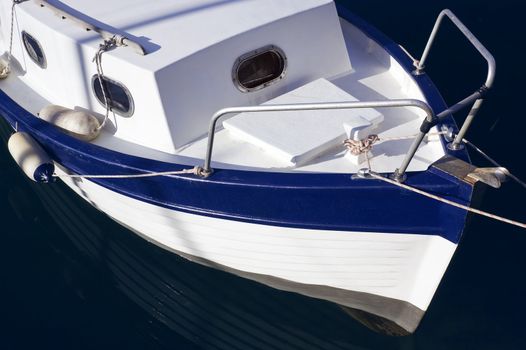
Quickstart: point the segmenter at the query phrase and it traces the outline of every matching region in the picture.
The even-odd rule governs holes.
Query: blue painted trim
[[[108,189],[135,199],[162,207],[198,215],[269,225],[310,229],[423,234],[441,236],[455,243],[459,242],[466,216],[464,211],[420,196],[379,181],[363,180],[350,180],[350,174],[317,174],[275,173],[217,169],[209,179],[203,179],[190,175],[136,179],[96,179],[92,181]],[[13,127],[16,121],[19,130],[28,132],[38,141],[54,160],[77,174],[131,174],[136,173],[181,170],[189,166],[142,158],[120,153],[75,139],[36,117],[21,107],[2,91],[0,95],[0,113]],[[428,171],[408,174],[408,184],[440,195],[463,204],[469,204],[472,192],[472,186],[455,179],[448,179]],[[375,29],[362,23],[362,30],[393,52],[395,44],[380,36]],[[424,88],[433,108],[442,100],[433,85]]]
[[[53,182],[53,175],[55,171],[55,168],[53,163],[44,163],[46,164],[42,164],[36,168],[33,174],[33,177],[34,181],[44,183]]]

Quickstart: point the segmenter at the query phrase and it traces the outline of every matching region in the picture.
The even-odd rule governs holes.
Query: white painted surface
[[[234,105],[249,105],[261,103],[317,78],[334,76],[351,69],[334,4],[328,0],[242,0],[187,0],[181,1],[157,0],[154,7],[149,0],[82,1],[78,0],[52,2],[67,12],[75,13],[89,23],[95,23],[106,29],[130,36],[143,43],[149,52],[146,56],[137,55],[132,49],[118,48],[103,55],[104,72],[108,77],[125,85],[133,96],[136,108],[134,115],[128,118],[116,116],[106,129],[116,137],[146,147],[169,153],[205,134],[210,116],[218,109]],[[102,40],[97,33],[88,32],[74,21],[58,17],[49,9],[40,7],[38,0],[16,5],[15,57],[20,63],[19,77],[52,103],[71,108],[82,107],[104,115],[104,109],[93,96],[91,82],[97,68],[92,60]],[[234,86],[231,76],[232,68],[237,58],[245,53],[270,44],[278,45],[285,53],[290,64],[285,78],[272,86],[251,94],[242,93]],[[23,29],[32,34],[41,44],[48,60],[48,69],[42,70],[28,59],[18,35]],[[10,1],[0,0],[1,31],[8,37],[10,18]],[[317,45],[309,45],[314,40]]]
[[[360,101],[390,99],[417,99],[426,101],[418,86],[409,74],[381,47],[348,22],[341,20],[343,32],[353,70],[328,80]],[[360,162],[351,162],[345,157],[346,152],[343,146],[319,157],[312,161],[292,169],[288,162],[273,157],[251,144],[231,137],[227,130],[219,130],[216,134],[215,147],[213,157],[213,168],[231,168],[270,171],[333,172],[338,173],[355,173],[366,165],[365,157],[361,157]],[[425,115],[421,110],[410,108],[377,109],[385,118],[373,132],[383,139],[417,134]],[[393,172],[400,166],[412,142],[411,139],[392,141],[378,142],[371,153],[371,164],[374,171],[387,173]],[[426,144],[422,144],[409,166],[408,171],[423,171],[445,154],[442,143],[437,137]],[[198,159],[196,164],[200,164],[206,151],[206,137],[178,150],[178,155]],[[435,127],[431,132],[438,132]],[[283,134],[290,131],[283,129]]]
[[[27,177],[36,182],[40,181],[42,179],[35,178],[35,173],[39,167],[46,165],[52,165],[53,161],[46,152],[28,133],[22,132],[15,132],[10,136],[7,144],[9,152],[14,160]]]
[[[354,136],[364,137],[379,123],[383,120],[383,116],[377,111],[373,109],[357,109],[352,110],[293,111],[289,112],[251,113],[242,113],[224,122],[223,125],[233,136],[252,144],[273,156],[279,158],[293,166],[298,166],[342,144],[346,136],[346,130]],[[355,97],[337,87],[325,79],[321,78],[269,101],[264,104],[301,104],[322,102],[347,102],[358,101]]]
[[[425,311],[428,306],[457,246],[441,237],[410,234],[397,234],[309,230],[260,225],[194,215],[170,210],[141,202],[113,192],[86,180],[79,181],[65,180],[66,184],[99,209],[156,244],[236,269],[257,274],[269,275],[304,284],[321,285],[374,294],[406,301]]]
[[[241,34],[200,51],[157,72],[156,77],[160,95],[167,118],[167,124],[172,136],[173,148],[164,150],[171,152],[174,147],[179,148],[206,135],[210,119],[215,112],[223,107],[258,105],[321,77],[328,78],[350,71],[351,67],[345,46],[335,6],[331,3],[278,20],[272,23]],[[240,92],[232,80],[232,69],[239,56],[270,44],[280,47],[287,59],[286,75],[280,80],[263,89],[248,93]],[[266,2],[259,0],[262,4]]]
[[[243,34],[236,35],[155,71],[154,66],[149,66],[148,56],[142,58],[144,67],[137,66],[138,55],[127,49],[118,49],[104,55],[103,62],[106,75],[125,84],[133,95],[136,110],[132,118],[111,117],[104,130],[94,143],[121,152],[159,160],[190,165],[202,164],[206,148],[205,136],[209,120],[217,108],[234,105],[255,105],[264,103],[323,76],[343,91],[360,101],[403,98],[425,99],[410,75],[378,45],[346,21],[337,21],[333,3],[320,2],[316,5],[291,1],[287,6],[295,2],[297,7],[295,13]],[[78,28],[67,21],[59,20],[50,10],[43,10],[31,2],[19,4],[16,13],[13,75],[0,83],[2,89],[34,114],[47,104],[57,104],[72,108],[93,110],[102,121],[104,110],[91,92],[91,79],[96,70],[92,60],[98,40],[94,37],[76,37]],[[233,137],[222,129],[217,134],[213,158],[213,167],[267,171],[286,171],[352,173],[365,166],[364,157],[353,163],[345,159],[345,149],[338,147],[291,169],[290,162],[261,151],[260,147]],[[231,67],[236,58],[243,53],[270,43],[278,44],[288,56],[288,72],[283,81],[254,93],[244,94],[237,90],[231,81]],[[374,131],[382,138],[412,135],[417,132],[424,116],[418,109],[380,109],[384,119]],[[376,143],[371,155],[373,170],[380,172],[391,172],[399,167],[412,140],[401,140]],[[22,30],[37,34],[48,58],[48,69],[42,70],[26,57],[18,34]],[[409,171],[421,171],[444,155],[442,143],[437,139],[422,146],[409,166]],[[9,25],[9,1],[0,0],[1,35],[0,48],[7,48],[6,37]],[[101,13],[86,13],[110,21],[120,18],[117,11]],[[95,3],[76,1],[67,4],[95,9]],[[199,139],[174,150],[179,141],[195,139]],[[288,138],[289,128],[283,127],[281,138]],[[308,147],[314,150],[321,143],[313,141]],[[226,9],[219,5],[210,7],[211,14],[220,8]],[[294,138],[294,143],[306,141],[311,142],[305,138]],[[156,24],[152,22],[148,26],[165,25],[164,20]],[[131,21],[131,12],[122,16]],[[140,6],[138,0],[130,6]],[[163,0],[163,6],[172,6]],[[320,103],[326,98],[319,97]]]

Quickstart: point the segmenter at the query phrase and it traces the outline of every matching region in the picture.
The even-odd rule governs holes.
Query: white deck
[[[383,115],[374,109],[361,109],[343,110],[319,110],[261,113],[241,113],[222,123],[223,127],[228,130],[231,137],[244,141],[259,148],[264,152],[287,163],[291,166],[300,166],[341,145],[346,136],[346,131],[357,140],[367,137],[383,119]],[[267,102],[266,105],[281,104],[301,104],[325,102],[357,101],[357,99],[325,79],[319,79]]]

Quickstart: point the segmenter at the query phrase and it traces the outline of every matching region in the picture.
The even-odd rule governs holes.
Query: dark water
[[[0,250],[0,349],[103,349],[116,347],[130,349],[190,349],[194,348],[259,349],[526,349],[526,282],[526,231],[478,217],[473,219],[456,254],[418,331],[411,337],[391,338],[372,333],[351,319],[333,304],[279,291],[223,273],[196,265],[161,250],[136,237],[81,201],[60,184],[49,186],[33,185],[22,176],[2,145],[0,149],[0,218],[2,223]],[[374,24],[413,53],[420,54],[435,17],[442,8],[449,7],[476,33],[496,57],[498,66],[496,85],[468,137],[522,178],[526,178],[523,136],[526,115],[522,107],[523,84],[526,78],[520,55],[525,33],[520,1],[435,1],[431,3],[411,1],[350,1],[342,2]],[[450,104],[479,87],[484,79],[484,63],[451,27],[446,25],[428,64],[428,70]],[[480,206],[486,210],[525,221],[524,190],[510,182],[500,190],[489,190]],[[479,158],[473,157],[478,164],[484,164]]]

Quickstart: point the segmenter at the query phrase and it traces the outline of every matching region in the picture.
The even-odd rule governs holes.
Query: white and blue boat
[[[406,334],[414,332],[427,309],[463,234],[467,211],[394,185],[387,179],[470,207],[478,180],[498,181],[497,177],[476,171],[461,142],[494,79],[495,63],[490,53],[449,10],[442,12],[420,62],[365,21],[329,0],[211,0],[159,1],[0,0],[0,52],[5,52],[0,61],[0,113],[15,132],[9,147],[21,167],[34,181],[51,182],[57,177],[95,207],[145,239],[193,261],[278,288],[338,303],[369,327],[391,334]],[[489,69],[483,86],[458,104],[448,107],[423,68],[440,23],[445,18],[450,18],[487,60]],[[471,111],[460,133],[451,114],[465,108]]]

